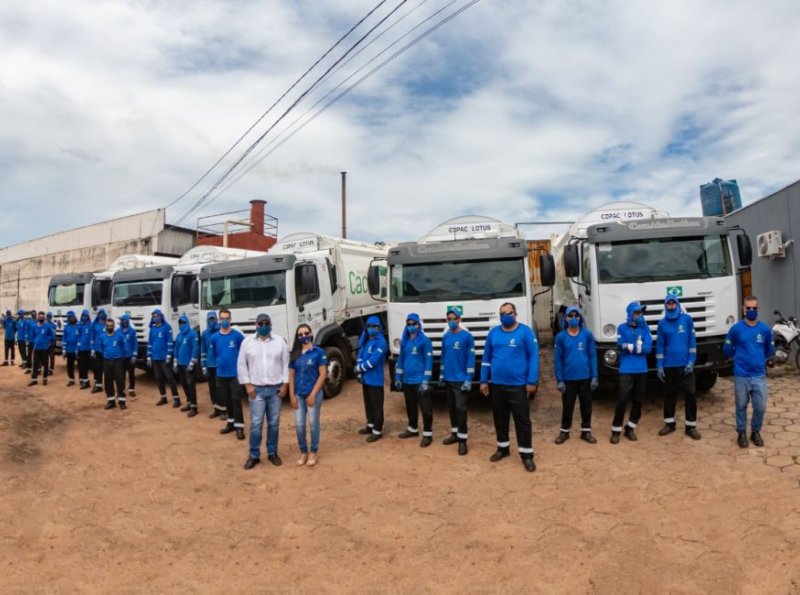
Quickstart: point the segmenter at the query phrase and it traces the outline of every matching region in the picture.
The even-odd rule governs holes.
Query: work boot
[[[243,467],[245,470],[249,470],[253,468],[255,466],[261,462],[258,458],[248,457],[247,461],[246,462]]]
[[[569,432],[566,432],[562,430],[557,437],[556,437],[554,442],[558,445],[562,444],[570,438]]]
[[[88,389],[90,385],[89,384],[88,382],[81,381],[80,386],[80,390]]]
[[[215,408],[214,408],[210,414],[209,413],[209,418],[211,419],[216,418],[221,416],[221,414],[219,410]]]
[[[156,406],[161,406],[166,405],[168,401],[166,397],[167,396],[162,396],[156,404]]]
[[[626,426],[624,430],[624,434],[627,439],[631,441],[637,441],[638,439],[634,430],[635,429],[629,426]]]
[[[401,439],[415,438],[419,436],[419,432],[413,432],[407,429],[397,436]]]
[[[507,447],[499,447],[494,454],[490,456],[490,462],[498,462],[504,458],[510,456],[510,449]]]
[[[432,437],[430,436],[423,436],[422,440],[420,442],[420,447],[424,448],[430,446],[432,442]]]
[[[699,440],[701,439],[701,435],[700,434],[694,426],[690,426],[685,429],[685,434],[691,438],[695,440]]]
[[[47,377],[44,377],[42,383],[45,387],[47,385],[47,381],[48,381]]]
[[[673,423],[665,423],[665,424],[658,433],[659,436],[665,436],[671,433],[676,431],[676,425]]]
[[[759,431],[753,431],[750,438],[754,445],[758,447],[762,447],[764,446],[764,442],[761,436]]]
[[[190,408],[187,414],[187,417],[191,417],[190,418],[195,416],[199,413],[198,412],[196,409],[192,408]]]
[[[618,432],[612,432],[610,439],[610,443],[613,444],[618,444],[620,439],[620,433]]]
[[[737,443],[740,448],[748,448],[749,445],[746,433],[744,432],[739,432],[738,434]]]
[[[461,440],[463,441],[459,441],[458,448],[458,455],[460,456],[464,456],[468,454],[468,449],[466,440]]]
[[[581,434],[580,439],[590,444],[596,444],[597,442],[596,438],[594,437],[590,431],[582,431]]]
[[[369,425],[359,429],[357,433],[360,435],[371,435],[372,433],[372,429]]]
[[[181,405],[181,400],[178,398],[174,398],[173,396],[173,408],[179,408]]]
[[[29,387],[32,386],[39,384],[37,380],[31,380],[28,384]]]
[[[69,387],[74,386],[75,382],[73,379],[69,379],[71,380],[68,380],[67,385]]]
[[[0,366],[5,367],[7,367],[9,365],[8,361],[4,361]],[[12,364],[13,366],[13,363]]]
[[[108,401],[104,408],[105,410],[109,410],[115,408],[116,406],[116,404],[112,401]]]
[[[234,432],[235,429],[232,423],[228,423],[220,430],[220,434],[225,434],[229,433]]]
[[[102,387],[98,386],[100,385],[96,385],[92,388],[91,393],[94,394],[99,393],[103,391]]]
[[[522,462],[526,471],[529,472],[534,472],[536,468],[535,464],[533,460],[533,457],[523,457]]]
[[[126,410],[127,408],[126,402],[125,401],[121,401],[119,404],[119,408],[122,410]]]
[[[190,404],[187,402],[184,406],[180,408],[180,411],[183,412],[188,412],[191,408]]]
[[[367,437],[366,442],[371,443],[375,442],[381,439],[382,438],[382,434],[376,434],[373,432]]]
[[[235,429],[236,437],[238,440],[244,440],[245,438],[245,434],[243,429],[241,428],[237,428]]]
[[[128,389],[128,396],[132,397],[136,397],[136,391],[133,389]]]
[[[451,433],[451,435],[445,438],[442,442],[443,445],[449,445],[454,444],[458,442],[458,439],[456,433]]]
[[[273,455],[268,455],[268,460],[275,466],[280,466],[282,465],[282,461],[278,454],[277,453]]]

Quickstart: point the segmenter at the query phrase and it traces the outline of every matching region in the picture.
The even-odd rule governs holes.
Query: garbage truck
[[[553,333],[560,331],[565,310],[575,303],[582,309],[587,327],[595,336],[601,384],[616,379],[618,374],[617,325],[625,321],[626,304],[637,300],[645,306],[644,316],[655,341],[658,321],[663,317],[665,296],[674,294],[694,322],[697,341],[696,383],[698,390],[707,391],[715,384],[718,373],[729,370],[730,363],[721,350],[728,329],[739,319],[741,301],[737,273],[750,265],[752,258],[750,240],[741,228],[728,224],[722,217],[671,217],[664,211],[636,202],[619,202],[605,205],[586,214],[573,224],[567,233],[553,241],[553,255],[557,281],[553,288]],[[649,368],[655,372],[655,349],[649,357]]]
[[[375,257],[386,257],[386,246],[308,233],[300,233],[287,236],[280,240],[263,256],[206,265],[200,270],[201,328],[205,328],[207,313],[225,308],[231,311],[233,325],[246,334],[255,332],[255,319],[260,312],[270,316],[275,333],[285,338],[291,347],[296,327],[304,322],[312,328],[315,344],[324,348],[329,360],[327,380],[324,387],[326,397],[333,397],[341,391],[348,370],[354,366],[358,340],[368,316],[377,315],[385,319],[385,304],[371,297],[367,287],[367,275],[370,263]]]

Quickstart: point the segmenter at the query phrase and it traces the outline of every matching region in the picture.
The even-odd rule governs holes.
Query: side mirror
[[[556,274],[555,269],[555,265],[553,257],[551,254],[542,254],[540,257],[540,276],[542,285],[548,287],[552,287],[555,283]]]
[[[752,248],[750,239],[746,234],[742,233],[736,236],[739,262],[741,267],[749,267],[752,263]]]
[[[367,280],[368,290],[371,296],[372,297],[377,299],[381,297],[380,278],[380,265],[376,264],[371,264],[367,276]]]
[[[101,296],[101,287],[100,283],[93,283],[91,290],[91,298],[92,306],[96,306],[100,302]]]
[[[567,277],[578,277],[580,274],[580,258],[578,246],[577,244],[569,244],[564,247],[564,254],[563,256],[565,273]]]
[[[190,290],[190,298],[191,302],[195,307],[199,307],[199,281],[195,278],[192,282]]]
[[[170,294],[172,311],[177,312],[178,308],[178,304],[181,296],[183,292],[184,284],[184,280],[183,276],[177,276],[172,278],[171,290]]]

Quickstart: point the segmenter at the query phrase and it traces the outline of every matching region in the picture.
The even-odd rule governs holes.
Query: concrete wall
[[[771,325],[774,320],[773,311],[778,308],[785,316],[800,314],[800,259],[797,254],[800,249],[800,181],[728,215],[727,220],[744,228],[751,241],[753,248],[752,281],[752,292],[759,298],[761,310],[760,318]],[[781,230],[784,242],[793,238],[796,243],[787,248],[786,257],[771,259],[757,256],[757,235],[771,230]]]

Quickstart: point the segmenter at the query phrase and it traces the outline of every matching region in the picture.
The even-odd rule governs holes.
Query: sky
[[[312,106],[329,93],[321,106],[445,16],[471,3],[466,0],[388,0],[310,72],[194,190],[167,210],[167,221],[194,229],[198,216],[247,208],[249,199],[266,199],[268,214],[279,218],[279,236],[302,231],[340,235],[340,171],[348,171],[348,238],[406,242],[420,237],[437,224],[458,215],[481,214],[509,222],[572,220],[610,201],[634,200],[680,215],[700,215],[699,186],[717,177],[738,180],[745,205],[800,179],[800,69],[796,67],[800,34],[800,2],[771,0],[762,3],[698,0],[657,3],[634,0],[480,0],[398,55],[289,137],[285,134],[316,113]],[[182,195],[327,50],[376,4],[379,0],[240,0],[6,1],[0,10],[0,247],[75,227],[167,205]],[[181,217],[270,126],[271,130],[196,213]],[[314,88],[310,85],[376,24],[376,29]],[[526,226],[528,238],[546,238],[560,226]],[[278,123],[277,118],[307,91],[307,95]]]

